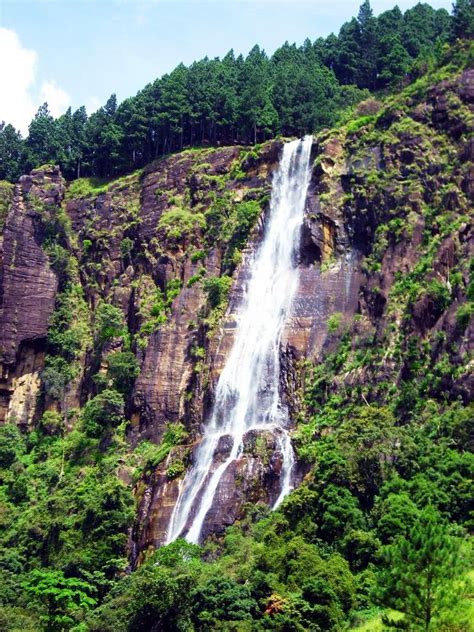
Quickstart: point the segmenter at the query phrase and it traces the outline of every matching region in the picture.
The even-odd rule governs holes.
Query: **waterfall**
[[[237,327],[232,349],[217,384],[213,410],[202,439],[194,455],[194,464],[183,480],[168,528],[167,544],[182,535],[191,542],[198,542],[206,515],[211,507],[220,481],[228,466],[243,453],[243,436],[250,430],[263,430],[273,432],[282,455],[282,469],[280,475],[280,493],[273,507],[277,507],[291,488],[291,475],[295,460],[288,429],[288,412],[282,402],[279,391],[281,336],[298,284],[297,256],[310,172],[309,165],[312,137],[308,136],[303,139],[290,142],[284,145],[278,169],[274,175],[269,216],[262,242],[250,264],[250,276],[237,317]],[[233,440],[229,455],[221,464],[215,464],[213,458],[220,438],[227,436]]]

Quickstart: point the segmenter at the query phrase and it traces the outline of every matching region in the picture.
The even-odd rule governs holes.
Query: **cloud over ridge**
[[[69,94],[58,85],[54,80],[50,79],[42,82],[40,86],[37,85],[37,74],[39,57],[36,51],[23,46],[17,33],[13,30],[0,27],[0,59],[9,61],[0,65],[0,84],[2,88],[2,96],[0,100],[0,121],[13,124],[25,137],[28,132],[28,126],[37,109],[45,101],[47,100],[51,114],[56,117],[64,113],[71,101]]]

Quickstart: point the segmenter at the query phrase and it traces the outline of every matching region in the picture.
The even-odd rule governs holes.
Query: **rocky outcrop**
[[[7,418],[31,429],[46,405],[57,409],[79,407],[98,392],[94,374],[106,374],[108,354],[127,347],[122,338],[91,344],[75,360],[79,367],[61,402],[45,395],[42,378],[50,317],[66,284],[48,238],[63,225],[60,246],[73,259],[74,283],[79,289],[93,330],[96,307],[105,301],[122,310],[129,344],[141,368],[126,403],[130,452],[145,439],[159,445],[169,424],[184,424],[187,436],[156,465],[148,467],[133,488],[139,510],[130,537],[131,562],[138,563],[149,550],[163,542],[184,469],[190,465],[201,435],[201,424],[211,408],[215,386],[235,337],[236,318],[251,260],[264,229],[273,172],[282,146],[277,140],[254,149],[239,147],[190,150],[156,161],[142,171],[107,183],[81,182],[67,186],[56,168],[37,169],[16,185],[5,222],[0,263],[0,347],[2,371],[0,386],[0,420]],[[282,339],[282,385],[293,421],[302,411],[301,390],[305,363],[318,363],[337,351],[344,333],[345,353],[366,358],[373,342],[386,353],[376,361],[357,361],[325,389],[362,393],[366,403],[379,397],[381,385],[403,383],[422,361],[401,361],[400,349],[422,339],[426,372],[449,359],[451,371],[440,372],[437,381],[449,396],[470,400],[474,386],[467,359],[472,351],[473,325],[466,299],[474,240],[469,218],[474,190],[473,143],[468,137],[472,118],[474,71],[467,71],[426,91],[412,92],[339,129],[320,133],[313,145],[313,170],[306,207],[299,259],[299,289]],[[264,433],[248,433],[243,454],[227,471],[218,490],[218,500],[206,518],[205,533],[217,533],[246,513],[246,502],[270,504],[275,500],[280,461],[274,438]],[[233,276],[227,304],[212,305],[204,283],[224,274]],[[224,437],[218,449],[217,461],[230,449]],[[131,477],[124,466],[120,474],[132,488]]]
[[[28,423],[34,418],[35,398],[39,390],[38,369],[41,365],[41,351],[44,347],[49,319],[53,310],[57,286],[57,278],[50,265],[48,257],[43,248],[45,234],[42,217],[47,208],[60,206],[64,193],[64,181],[58,169],[49,171],[37,170],[21,178],[14,191],[14,196],[5,223],[0,261],[0,359],[2,370],[0,387],[3,403],[0,410],[0,419],[4,419],[8,411],[21,422]],[[29,362],[23,360],[24,356],[35,356],[35,350],[39,351],[38,357]],[[21,390],[15,394],[10,407],[8,402],[10,393],[14,393],[17,388]]]

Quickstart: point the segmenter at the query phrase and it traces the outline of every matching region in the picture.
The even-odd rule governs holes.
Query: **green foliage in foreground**
[[[445,525],[440,522],[440,517],[432,507],[428,506],[424,509],[407,535],[397,538],[383,550],[384,568],[379,577],[381,588],[381,601],[406,615],[401,620],[405,629],[416,630],[429,630],[441,627],[448,617],[457,612],[461,619],[458,623],[468,625],[467,612],[462,612],[462,604],[467,592],[467,587],[462,574],[466,567],[466,561],[461,558],[461,541],[450,535]],[[400,620],[384,616],[383,623],[390,627],[401,628]],[[466,618],[462,621],[463,613]]]
[[[91,421],[110,424],[110,418],[100,420],[97,411],[104,413],[104,406],[95,404],[93,410],[83,409],[84,421],[76,420],[76,429],[64,435],[62,431],[51,433],[50,428],[53,413],[46,413],[37,430],[25,437],[14,425],[8,424],[0,428],[0,593],[2,630],[15,630],[19,621],[23,621],[22,629],[49,630],[68,630],[85,617],[87,611],[103,598],[126,567],[125,548],[128,528],[134,515],[133,502],[130,491],[116,475],[122,452],[123,427],[107,437],[108,448],[100,446],[100,439],[85,434]]]

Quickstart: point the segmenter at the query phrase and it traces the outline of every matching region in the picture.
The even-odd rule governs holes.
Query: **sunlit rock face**
[[[58,169],[49,171],[35,170],[28,176],[23,176],[15,187],[13,197],[4,226],[0,264],[0,361],[1,365],[0,388],[0,421],[7,419],[15,420],[21,425],[30,425],[36,415],[36,397],[40,391],[38,372],[42,367],[43,356],[42,349],[47,334],[48,322],[53,310],[57,288],[57,278],[43,249],[44,231],[41,220],[42,212],[49,206],[58,208],[64,196],[64,181]]]
[[[137,498],[137,516],[129,537],[131,563],[140,563],[147,551],[165,542],[186,472],[193,466],[216,400],[218,384],[235,343],[240,309],[252,274],[254,256],[262,242],[269,219],[269,198],[284,144],[275,140],[257,148],[228,147],[182,152],[149,165],[141,174],[132,174],[99,191],[73,195],[56,168],[43,168],[23,177],[14,189],[1,240],[0,265],[0,420],[13,421],[26,431],[36,425],[45,409],[77,410],[97,392],[92,376],[105,367],[108,353],[122,348],[116,340],[104,346],[97,358],[91,350],[78,360],[78,373],[60,401],[48,396],[42,381],[48,325],[62,287],[60,275],[45,247],[45,220],[50,212],[66,212],[72,231],[61,237],[62,247],[78,261],[78,279],[92,321],[98,304],[102,299],[120,308],[133,338],[142,326],[146,288],[165,290],[171,281],[178,280],[181,287],[170,303],[165,322],[150,332],[142,346],[132,346],[141,370],[126,403],[130,452],[145,439],[159,445],[169,423],[183,423],[187,432],[186,439],[136,481],[125,462],[117,473]],[[452,267],[472,257],[474,238],[470,222],[457,220],[471,211],[474,191],[474,145],[468,134],[466,113],[474,102],[474,70],[433,87],[416,107],[407,101],[405,111],[386,107],[370,136],[362,129],[349,133],[345,129],[321,132],[314,140],[309,163],[311,171],[295,260],[298,282],[282,329],[279,350],[279,394],[288,411],[289,434],[301,411],[306,358],[316,362],[335,351],[346,326],[359,343],[394,346],[393,330],[419,337],[428,343],[433,359],[448,354],[454,364],[472,351],[473,319],[461,330],[456,316],[466,297],[453,286]],[[251,428],[242,434],[240,452],[226,468],[215,491],[215,499],[202,522],[201,538],[218,533],[244,515],[250,502],[260,513],[275,505],[279,497],[284,456],[278,437],[266,428]],[[226,310],[209,326],[208,294],[196,276],[217,277],[225,271],[226,244],[216,238],[206,240],[200,227],[176,240],[159,225],[164,214],[181,206],[205,215],[219,198],[235,203],[262,199],[260,216],[246,231],[241,259],[236,258]],[[400,322],[386,310],[397,279],[406,277],[419,263],[427,229],[441,235],[430,260],[429,278],[451,286],[452,303],[443,311],[428,292],[417,293],[411,305],[409,322]],[[390,353],[380,367],[360,366],[338,378],[346,389],[362,389],[376,379],[391,383],[402,380],[409,368],[397,365]],[[460,371],[442,386],[453,396],[468,402],[473,393],[473,371]],[[215,467],[225,462],[235,445],[231,433],[224,433],[212,450]],[[426,216],[430,208],[446,209],[454,220],[449,232],[440,233],[439,219]],[[305,474],[297,462],[292,470],[291,485],[296,485]],[[191,509],[182,530],[189,530],[197,511]],[[336,314],[337,335],[328,330],[328,319]],[[466,272],[459,287],[468,287]],[[126,257],[123,253],[124,242],[131,246]],[[447,155],[453,166],[447,171]]]

